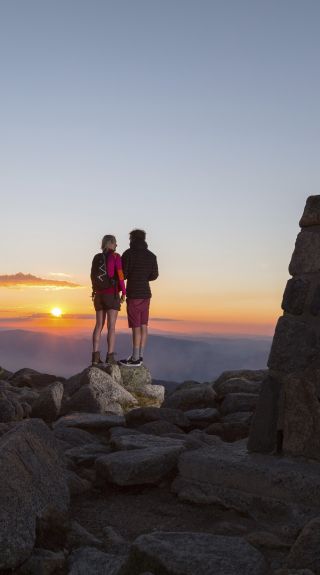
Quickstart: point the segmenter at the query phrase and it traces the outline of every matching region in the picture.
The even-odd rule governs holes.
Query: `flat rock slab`
[[[67,512],[69,505],[69,489],[67,483],[66,474],[61,464],[61,455],[58,449],[56,440],[46,424],[42,420],[34,419],[20,423],[1,437],[0,448],[0,569],[12,569],[23,562],[31,554],[36,538],[36,517],[49,506],[53,509],[63,512]]]
[[[107,430],[113,427],[120,426],[125,426],[125,419],[123,416],[113,415],[109,415],[86,413],[74,413],[62,417],[53,425],[54,429],[61,425],[68,427],[73,427],[80,428],[86,430],[90,429],[95,430]]]
[[[290,517],[291,510],[299,510],[303,526],[307,517],[319,514],[320,506],[320,464],[303,459],[248,453],[246,447],[246,440],[239,441],[231,444],[225,443],[215,437],[215,442],[210,447],[183,453],[179,459],[179,474],[172,487],[178,494],[180,498],[198,503],[219,503],[227,507],[258,516],[259,512],[276,516]]]
[[[121,575],[139,575],[144,571],[150,570],[160,575],[237,575],[241,574],[252,575],[267,575],[268,567],[262,554],[252,546],[239,537],[230,537],[200,533],[155,532],[151,534],[143,535],[137,538],[133,544],[127,561],[121,571]]]
[[[154,421],[163,420],[170,423],[183,428],[187,428],[190,424],[190,422],[186,416],[185,413],[179,410],[166,408],[148,407],[138,408],[130,410],[126,415],[126,419],[127,425],[140,425]]]
[[[160,437],[147,434],[139,433],[135,433],[133,434],[126,434],[118,436],[112,437],[110,443],[113,449],[118,450],[128,450],[150,448],[150,447],[157,448],[169,448],[173,447],[184,448],[186,442],[182,439],[174,439],[166,437]]]
[[[172,447],[160,447],[144,449],[136,449],[118,452],[98,458],[95,464],[97,476],[110,482],[119,485],[135,485],[152,484],[157,483],[176,467],[178,458],[184,448],[180,446],[174,446]]]

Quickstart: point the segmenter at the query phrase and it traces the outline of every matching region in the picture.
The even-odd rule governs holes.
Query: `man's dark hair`
[[[139,229],[135,229],[130,232],[130,241],[138,239],[141,240],[145,240],[146,236],[146,232],[143,230]]]

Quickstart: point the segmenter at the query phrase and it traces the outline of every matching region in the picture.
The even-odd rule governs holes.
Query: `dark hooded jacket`
[[[155,280],[159,275],[156,255],[148,250],[148,245],[144,240],[138,239],[130,241],[130,248],[125,251],[122,256],[122,261],[124,276],[127,281],[127,298],[142,299],[151,298],[152,294],[150,289],[149,282]]]

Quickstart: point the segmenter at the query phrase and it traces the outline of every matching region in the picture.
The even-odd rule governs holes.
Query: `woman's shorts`
[[[110,293],[104,294],[95,294],[93,302],[95,310],[98,311],[105,310],[103,311],[111,310],[115,310],[120,311],[121,304],[120,303],[120,297],[118,294]]]
[[[127,299],[127,308],[128,324],[130,328],[139,327],[143,325],[148,325],[149,314],[150,298],[146,299],[137,299],[131,298],[133,299]]]

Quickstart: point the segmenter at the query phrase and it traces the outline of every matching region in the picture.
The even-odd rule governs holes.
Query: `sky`
[[[128,232],[135,227],[146,229],[149,248],[157,255],[160,274],[152,286],[152,328],[168,331],[272,335],[288,277],[288,267],[307,196],[319,194],[320,86],[319,67],[320,45],[319,27],[320,7],[318,0],[73,0],[0,0],[0,188],[1,192],[0,261],[0,328],[13,327],[80,330],[91,325],[93,311],[89,274],[93,255],[99,251],[102,235],[115,234],[120,254],[128,247]],[[53,307],[60,307],[65,315],[63,321],[48,317]],[[119,325],[126,326],[124,305]]]

